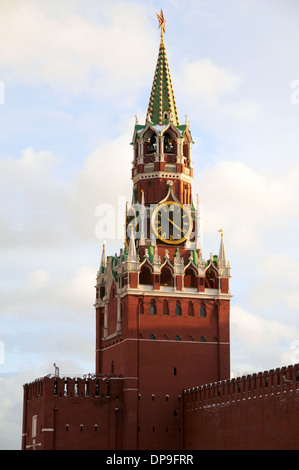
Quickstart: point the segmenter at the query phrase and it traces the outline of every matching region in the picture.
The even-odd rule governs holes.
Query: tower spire
[[[101,268],[106,268],[107,266],[107,260],[105,247],[106,243],[106,241],[103,242],[102,256],[101,261],[101,265],[100,263]]]
[[[159,22],[159,27],[161,30],[161,38],[157,63],[150,97],[147,114],[147,119],[153,123],[161,125],[172,120],[174,125],[178,127],[179,123],[174,93],[167,59],[165,46],[164,42],[165,26],[166,21],[164,17],[162,9],[161,8],[161,13],[157,15]]]
[[[219,253],[219,266],[223,268],[226,268],[227,266],[227,262],[225,250],[223,236],[223,232],[221,228],[219,231],[221,234],[221,239]]]

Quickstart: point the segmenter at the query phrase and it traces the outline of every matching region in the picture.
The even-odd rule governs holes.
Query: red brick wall
[[[168,177],[166,178],[145,178],[138,181],[137,186],[137,194],[141,196],[141,191],[144,191],[145,204],[153,204],[157,203],[166,197],[168,189],[167,183],[169,179]],[[180,200],[182,204],[192,204],[192,189],[191,184],[183,181],[179,179],[173,179],[173,186],[176,197]],[[141,203],[141,199],[137,202]]]
[[[220,300],[218,317],[213,316],[214,301],[206,298],[206,318],[200,317],[201,300],[194,299],[194,316],[189,316],[188,301],[182,299],[169,297],[169,315],[163,314],[163,302],[168,297],[155,295],[156,314],[150,314],[150,304],[152,296],[143,296],[143,314],[139,314],[138,304],[140,296],[128,295],[123,300],[127,306],[122,317],[122,339],[110,339],[102,351],[102,370],[97,370],[97,373],[110,373],[112,361],[114,365],[114,373],[123,375],[127,383],[124,394],[125,409],[129,417],[132,439],[130,445],[134,442],[134,435],[140,449],[183,449],[183,410],[182,390],[186,387],[191,387],[198,383],[205,383],[230,376],[229,311],[229,301]],[[175,316],[175,307],[177,299],[181,301],[182,316]],[[205,342],[201,341],[202,335],[206,338]],[[153,333],[156,339],[150,339]]]
[[[299,450],[299,364],[248,376],[195,388],[184,392],[185,427],[184,437],[186,450],[260,450]]]
[[[46,377],[24,386],[23,440],[22,445],[22,450],[81,450],[118,449],[122,447],[123,417],[123,378],[102,378],[88,379],[88,393],[85,387],[86,379],[78,379],[78,395],[75,391],[75,379],[68,378],[68,389],[65,393],[65,378],[57,378],[57,393],[54,395],[54,388],[55,378]],[[32,418],[36,414],[37,429],[36,436],[32,436]],[[97,381],[99,385],[98,394],[96,387]]]

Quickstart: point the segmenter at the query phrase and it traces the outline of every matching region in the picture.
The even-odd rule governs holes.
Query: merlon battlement
[[[186,407],[186,411],[194,411],[198,406],[202,407],[236,401],[252,399],[269,395],[276,395],[288,392],[299,390],[299,364],[296,364],[254,374],[207,384],[189,389],[184,390],[184,398]]]
[[[123,387],[122,383],[124,378],[120,375],[90,374],[72,377],[67,376],[61,377],[50,374],[24,385],[24,391],[27,401],[28,401],[40,398],[44,396],[52,396],[60,398],[64,397],[75,398],[77,397],[82,398],[86,397],[93,398],[97,397],[104,398],[109,398],[119,394]]]

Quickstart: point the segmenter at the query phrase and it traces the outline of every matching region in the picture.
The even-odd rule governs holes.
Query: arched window
[[[206,307],[204,303],[202,303],[200,309],[200,317],[204,317],[202,318],[206,317]]]
[[[218,289],[219,287],[219,282],[218,278],[217,273],[211,266],[210,268],[208,268],[205,274],[205,287],[208,288]]]
[[[218,318],[218,304],[216,303],[214,303],[212,311],[212,317],[214,318]]]
[[[111,364],[111,373],[113,376],[114,372],[114,361],[112,361]]]
[[[100,299],[103,299],[105,295],[105,286],[101,286],[100,289]]]
[[[150,313],[151,315],[155,315],[156,313],[156,303],[154,299],[152,299],[150,305]]]
[[[180,335],[176,335],[175,338],[176,341],[180,341],[181,339]]]
[[[165,299],[164,298],[163,305],[163,315],[169,315],[169,310],[168,301]]]
[[[171,269],[167,266],[162,267],[161,276],[160,282],[161,286],[173,286],[173,278]]]
[[[175,311],[175,316],[181,316],[182,314],[181,305],[179,301],[177,301]]]
[[[206,340],[205,336],[201,336],[200,338],[200,342],[206,342]]]
[[[150,267],[146,265],[141,266],[141,270],[139,276],[139,284],[146,285],[153,285],[153,276],[152,271]]]
[[[157,337],[153,334],[151,334],[150,337],[150,339],[155,340],[156,338]]]
[[[194,288],[197,287],[197,278],[194,269],[190,268],[188,268],[185,273],[184,278],[184,287],[190,287]]]
[[[189,301],[188,306],[188,316],[194,316],[194,312],[193,303],[192,301]]]

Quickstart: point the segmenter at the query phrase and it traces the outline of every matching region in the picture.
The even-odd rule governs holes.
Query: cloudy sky
[[[123,243],[121,226],[125,201],[131,198],[130,170],[132,158],[131,139],[136,115],[144,123],[157,57],[160,38],[156,14],[162,7],[167,21],[165,42],[180,120],[189,119],[193,137],[194,193],[200,195],[203,253],[205,258],[219,250],[219,228],[223,229],[227,255],[232,268],[231,291],[231,376],[266,370],[299,362],[299,322],[297,294],[299,283],[298,235],[299,231],[299,85],[298,28],[299,4],[297,0],[185,0],[108,0],[0,0],[0,224],[1,276],[0,295],[0,449],[19,449],[21,444],[22,404],[23,384],[54,371],[53,362],[59,365],[61,374],[80,374],[94,371],[95,320],[93,304],[95,276],[100,262],[102,241],[98,228],[103,208],[110,204],[114,214],[115,227],[106,243],[108,255],[118,252]]]

